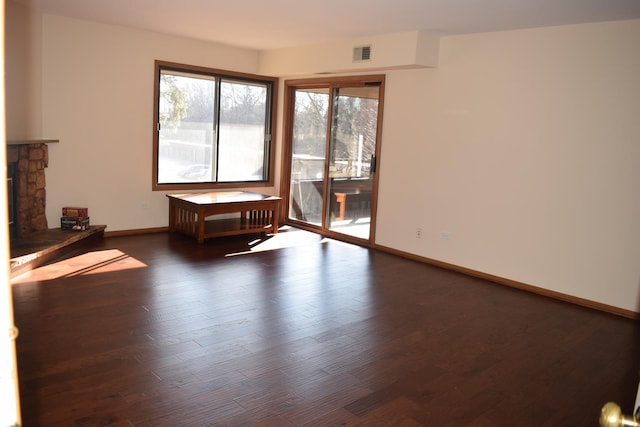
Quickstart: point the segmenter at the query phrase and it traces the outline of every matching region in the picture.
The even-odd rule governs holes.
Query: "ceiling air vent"
[[[371,59],[371,45],[366,45],[368,46],[362,46],[354,47],[353,52],[353,62],[356,62],[367,61]]]

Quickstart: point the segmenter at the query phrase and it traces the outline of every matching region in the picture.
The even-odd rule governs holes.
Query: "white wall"
[[[20,140],[43,137],[42,133],[41,106],[41,15],[22,5],[8,0],[5,5],[6,15],[6,59],[5,78],[7,99],[11,101],[6,111],[7,133],[7,140]]]
[[[152,176],[153,92],[154,60],[157,59],[250,73],[257,72],[258,52],[124,28],[44,14],[43,19],[43,73],[42,107],[44,112],[42,125],[45,135],[61,139],[60,143],[49,145],[49,166],[46,171],[47,187],[47,216],[49,227],[59,226],[62,206],[76,205],[88,207],[92,224],[107,224],[107,231],[141,229],[167,226],[168,204],[164,193],[151,191]],[[144,201],[149,207],[141,208]]]
[[[377,244],[543,288],[635,311],[640,311],[640,22],[630,21],[479,34],[441,38],[439,68],[389,73],[387,77],[377,232]],[[415,228],[423,228],[423,239],[415,239]],[[441,239],[441,232],[449,233],[449,239]]]

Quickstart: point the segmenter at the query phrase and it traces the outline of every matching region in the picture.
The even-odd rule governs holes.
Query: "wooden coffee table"
[[[169,202],[169,231],[177,231],[196,238],[199,243],[203,243],[205,239],[224,236],[257,233],[277,233],[279,224],[279,213],[280,197],[265,195],[258,193],[239,191],[222,191],[218,192],[178,194],[168,194]],[[239,216],[228,215],[239,212]],[[214,218],[223,214],[228,214],[223,217]]]

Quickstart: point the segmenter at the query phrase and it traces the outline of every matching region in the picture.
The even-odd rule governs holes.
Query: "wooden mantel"
[[[31,138],[33,139],[15,140],[7,140],[6,143],[8,145],[21,145],[38,144],[43,143],[47,144],[52,143],[58,143],[59,141],[58,139],[46,138]]]

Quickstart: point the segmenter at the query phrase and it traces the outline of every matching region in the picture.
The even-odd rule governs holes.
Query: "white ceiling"
[[[640,18],[640,0],[324,0],[320,1],[302,0],[13,0],[19,3],[33,6],[48,13],[120,25],[260,50],[322,43],[337,39],[354,38],[417,30],[422,30],[444,35],[494,31],[581,23]]]

